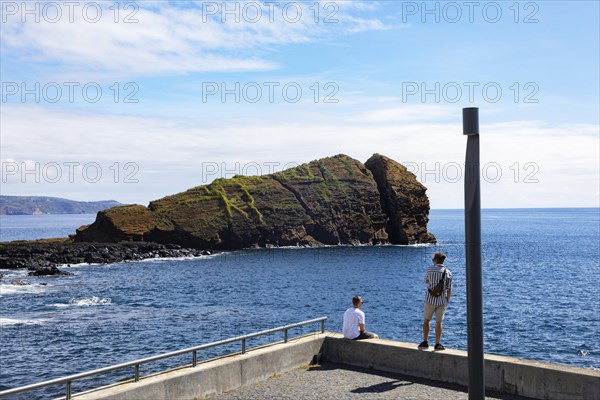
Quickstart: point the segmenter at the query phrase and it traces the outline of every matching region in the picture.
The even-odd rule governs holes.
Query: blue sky
[[[570,207],[599,205],[599,35],[600,6],[597,1],[477,2],[278,2],[227,2],[229,13],[224,15],[223,2],[121,2],[117,16],[112,2],[80,2],[72,11],[63,3],[28,2],[29,14],[19,2],[2,2],[1,68],[2,98],[0,114],[2,177],[2,194],[59,196],[81,200],[113,199],[141,204],[234,173],[264,173],[342,152],[363,161],[376,151],[406,164],[428,188],[432,208],[457,208],[462,206],[461,166],[464,161],[465,138],[461,134],[461,107],[480,107],[484,207]]]

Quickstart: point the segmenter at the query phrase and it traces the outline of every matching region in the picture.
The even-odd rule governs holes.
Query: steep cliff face
[[[175,243],[186,247],[220,249],[236,249],[255,246],[305,246],[346,244],[389,243],[406,244],[436,241],[432,235],[427,233],[429,204],[424,188],[404,167],[385,157],[376,155],[371,158],[369,167],[345,155],[339,155],[318,160],[271,175],[250,177],[239,176],[229,179],[218,179],[211,183],[151,202],[147,208],[139,205],[116,207],[100,212],[92,225],[81,227],[74,236],[75,241],[119,242],[141,240],[162,243]]]
[[[427,231],[427,226],[430,207],[428,198],[426,194],[426,187],[417,181],[415,175],[410,172],[402,165],[383,155],[375,154],[364,164],[372,172],[381,196],[381,206],[388,218],[388,224],[387,229],[389,236],[390,243],[397,244],[435,243],[435,237]]]

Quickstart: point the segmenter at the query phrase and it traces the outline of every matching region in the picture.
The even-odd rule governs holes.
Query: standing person
[[[344,314],[343,323],[343,333],[345,338],[356,340],[364,339],[379,338],[379,336],[373,333],[366,331],[365,324],[365,315],[361,308],[363,303],[361,296],[354,296],[352,299],[353,307],[347,309]]]
[[[428,340],[430,328],[430,322],[434,314],[436,319],[435,335],[436,341],[434,350],[445,350],[445,347],[441,344],[442,324],[447,307],[451,296],[452,286],[452,274],[443,264],[447,256],[440,252],[436,252],[433,257],[433,266],[428,267],[425,277],[425,282],[427,286],[424,303],[423,342],[417,347],[420,349],[425,349],[429,348]]]

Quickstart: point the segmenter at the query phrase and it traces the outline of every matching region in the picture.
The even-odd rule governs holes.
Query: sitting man
[[[343,334],[345,338],[356,340],[364,339],[379,338],[379,336],[373,333],[367,332],[365,326],[365,313],[361,310],[362,304],[362,299],[359,295],[352,298],[353,307],[346,310],[344,314],[343,325]]]

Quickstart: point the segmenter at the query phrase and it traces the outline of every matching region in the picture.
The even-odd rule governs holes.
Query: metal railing
[[[6,390],[0,392],[0,397],[30,391],[41,388],[61,384],[66,384],[66,400],[71,400],[71,386],[73,381],[84,378],[130,367],[134,367],[134,382],[140,381],[140,373],[139,369],[140,365],[155,361],[173,357],[189,353],[192,353],[192,367],[197,366],[197,352],[201,350],[224,345],[241,341],[241,354],[246,353],[246,340],[257,337],[283,331],[284,333],[284,343],[288,343],[288,331],[295,328],[320,322],[321,326],[320,332],[324,334],[325,328],[325,321],[327,317],[318,318],[254,333],[210,343],[140,359],[94,370],[24,386]]]

